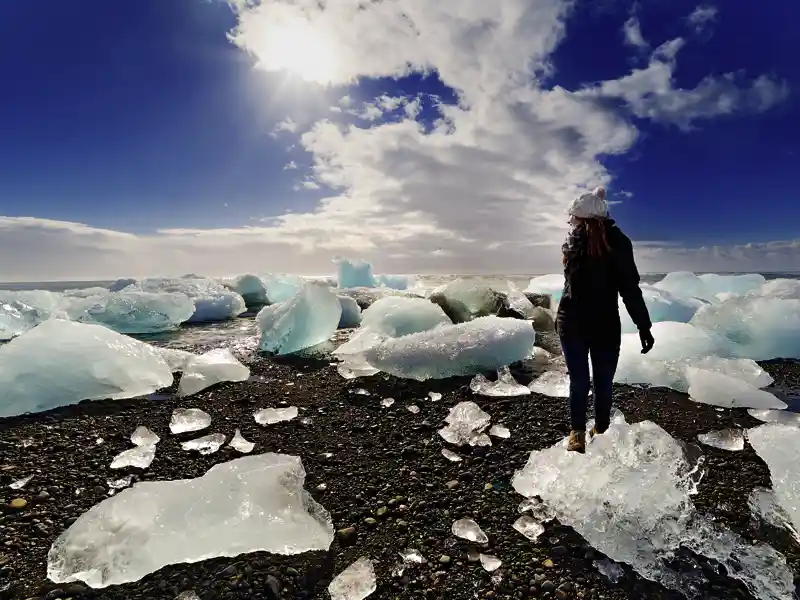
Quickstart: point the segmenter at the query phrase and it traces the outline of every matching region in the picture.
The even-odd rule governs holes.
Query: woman
[[[590,388],[590,357],[594,382],[595,425],[591,432],[592,436],[604,433],[609,426],[612,403],[612,385],[620,353],[621,333],[618,299],[621,295],[628,313],[638,329],[643,353],[649,352],[654,343],[649,315],[639,287],[640,277],[635,263],[631,241],[609,217],[604,188],[597,188],[592,193],[584,194],[572,202],[569,208],[571,231],[562,248],[565,279],[564,291],[557,311],[557,327],[570,379],[571,432],[568,447],[569,451],[585,452],[587,400]]]

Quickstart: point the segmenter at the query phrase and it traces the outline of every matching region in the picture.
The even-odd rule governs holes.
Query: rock
[[[449,481],[445,484],[448,489],[452,490],[459,486],[459,482],[456,480],[453,480]]]
[[[357,537],[357,532],[355,527],[347,527],[337,531],[337,536],[343,545],[348,545],[354,543]]]
[[[543,561],[542,564],[544,567],[549,569],[554,567],[554,564],[552,560],[548,559],[547,559]]]
[[[16,510],[22,509],[26,507],[28,503],[25,499],[21,498],[15,498],[9,503],[9,507]]]
[[[568,553],[568,549],[564,546],[556,546],[552,548],[551,552],[552,556],[557,557],[563,557],[567,555]]]
[[[569,593],[573,591],[574,589],[574,584],[571,582],[565,582],[558,587],[558,590],[563,591],[561,592]]]
[[[535,307],[531,319],[538,336],[541,333],[547,332],[550,333],[555,332],[555,322],[551,313],[546,309],[539,307]]]
[[[541,591],[547,593],[551,593],[556,590],[556,586],[553,582],[549,580],[545,580],[541,585]]]
[[[442,555],[439,560],[439,563],[445,565],[450,563],[451,561],[451,557],[447,555]]]
[[[375,519],[371,517],[368,517],[364,519],[364,523],[370,527],[376,525],[377,523],[376,519]]]
[[[272,575],[268,575],[266,579],[266,584],[265,589],[268,600],[281,600],[281,588],[280,584],[276,578]]]
[[[383,516],[387,513],[388,509],[386,506],[381,506],[376,510],[376,514],[379,518]]]

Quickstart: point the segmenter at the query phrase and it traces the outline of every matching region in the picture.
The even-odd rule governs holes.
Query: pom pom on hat
[[[569,215],[579,218],[606,218],[608,215],[608,204],[604,197],[606,190],[602,187],[597,187],[593,192],[583,194],[571,202],[568,211]]]

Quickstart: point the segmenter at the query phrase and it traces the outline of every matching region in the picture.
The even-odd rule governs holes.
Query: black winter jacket
[[[621,334],[618,301],[620,295],[632,320],[640,331],[651,329],[651,321],[639,287],[640,277],[635,263],[632,244],[629,238],[617,227],[612,219],[605,220],[606,237],[612,252],[596,259],[589,255],[587,240],[582,229],[574,229],[562,247],[565,265],[565,284],[557,315],[557,329],[561,336],[575,335],[595,338],[599,336],[617,344]]]

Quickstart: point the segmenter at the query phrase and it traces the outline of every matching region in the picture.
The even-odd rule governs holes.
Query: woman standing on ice
[[[571,432],[567,450],[585,452],[587,400],[590,388],[589,358],[591,360],[594,383],[595,424],[591,436],[604,433],[609,426],[612,403],[612,385],[620,353],[621,329],[618,300],[621,295],[628,313],[638,329],[643,353],[649,352],[654,343],[649,315],[639,287],[640,278],[634,258],[632,243],[608,216],[608,206],[604,188],[600,187],[573,200],[568,210],[572,230],[562,248],[565,280],[562,298],[559,304],[556,323],[570,379]]]

